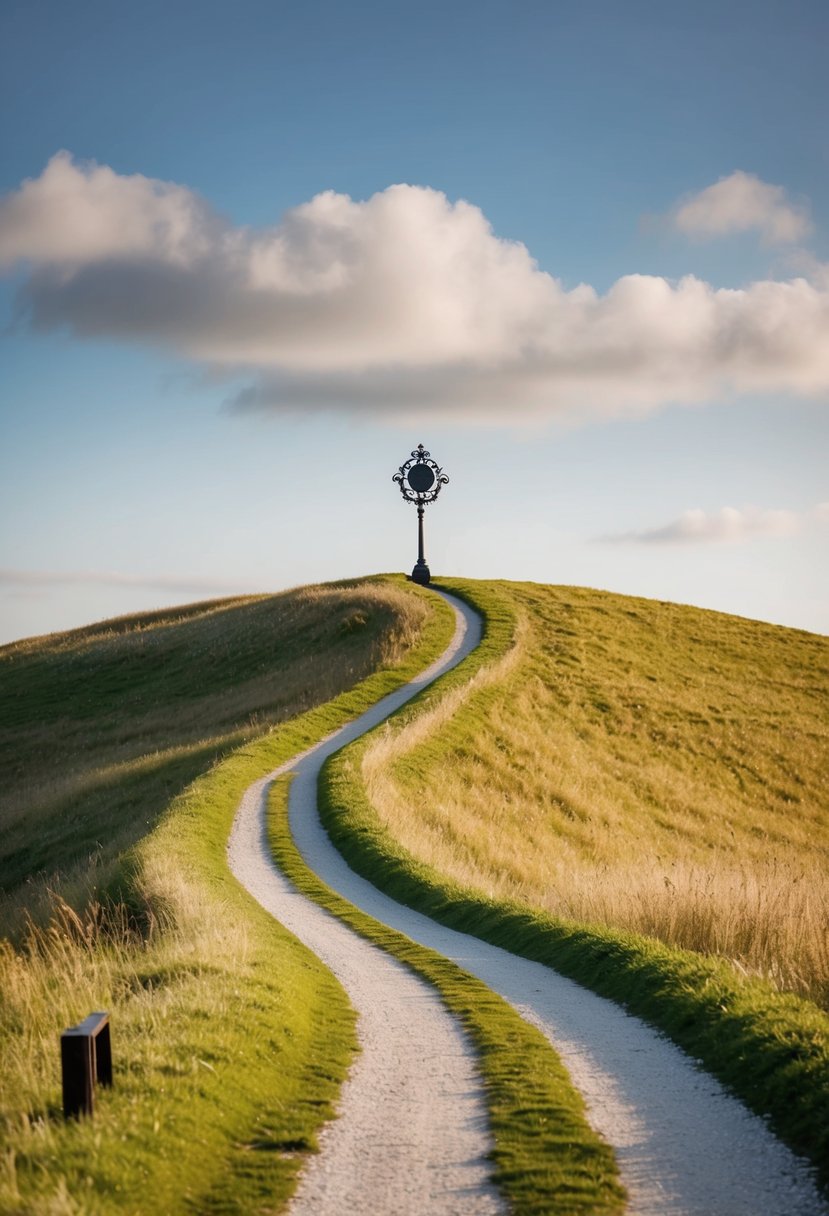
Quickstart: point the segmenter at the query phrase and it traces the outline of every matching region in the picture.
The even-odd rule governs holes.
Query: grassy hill
[[[452,634],[450,614],[431,593],[388,578],[147,614],[0,648],[0,875],[0,1125],[7,1152],[0,1175],[0,1212],[130,1211],[128,1194],[152,1193],[158,1210],[243,1211],[286,1198],[354,1050],[353,1017],[337,983],[246,896],[227,873],[223,847],[242,789],[427,664]],[[325,777],[330,828],[353,864],[405,900],[575,976],[651,1018],[773,1120],[790,1142],[820,1161],[827,1148],[829,1053],[826,1016],[829,822],[829,639],[708,612],[586,590],[458,580],[445,585],[483,611],[487,630],[480,650],[381,730],[340,754]],[[112,1009],[121,1074],[92,1124],[66,1127],[60,1117],[57,1033],[94,1007]]]
[[[478,679],[404,730],[376,737],[361,761],[372,804],[392,835],[413,855],[464,885],[572,920],[641,932],[675,945],[723,956],[745,971],[829,1005],[829,638],[688,607],[574,588],[498,583],[485,589],[513,619],[506,651]],[[483,585],[456,584],[474,603]]]
[[[416,638],[429,611],[424,601],[385,584],[315,587],[279,595],[215,601],[108,621],[85,628],[0,647],[0,770],[4,774],[0,803],[0,932],[17,932],[24,912],[43,920],[56,888],[76,906],[117,878],[121,855],[150,829],[173,797],[220,757],[273,725],[330,700],[377,668],[397,662]]]
[[[380,728],[332,757],[322,777],[322,814],[329,832],[353,868],[395,897],[441,921],[561,971],[656,1025],[762,1115],[792,1147],[814,1160],[829,1187],[829,1017],[824,1009],[827,987],[827,638],[682,607],[570,588],[444,579],[443,586],[471,602],[485,617],[484,642],[461,665]]]
[[[451,613],[420,590],[386,578],[257,598],[195,605],[20,643],[0,650],[4,793],[0,829],[6,934],[0,946],[0,1212],[245,1212],[284,1202],[334,1100],[355,1047],[352,1011],[339,984],[306,949],[252,901],[226,870],[225,844],[239,797],[250,783],[350,718],[428,663],[452,635]],[[95,1120],[64,1123],[60,1113],[59,1032],[95,1009],[111,1010],[117,1085],[102,1096]]]

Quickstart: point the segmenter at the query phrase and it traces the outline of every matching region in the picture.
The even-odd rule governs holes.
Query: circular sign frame
[[[393,476],[393,481],[397,483],[405,501],[410,502],[420,507],[430,504],[436,500],[443,485],[448,484],[449,478],[431,457],[429,452],[420,443],[417,449],[413,450],[410,457]]]

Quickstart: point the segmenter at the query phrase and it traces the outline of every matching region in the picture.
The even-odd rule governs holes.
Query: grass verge
[[[545,964],[623,1005],[667,1034],[758,1113],[767,1116],[777,1134],[795,1150],[815,1162],[824,1188],[829,1184],[829,1017],[811,1002],[776,990],[765,981],[741,977],[725,960],[664,945],[652,938],[607,928],[570,923],[519,904],[485,897],[481,892],[455,882],[403,849],[379,820],[366,795],[361,778],[361,758],[372,739],[370,734],[331,758],[321,776],[321,811],[329,834],[352,867],[394,898],[448,925]],[[515,621],[507,598],[479,584],[445,582],[445,588],[468,600],[485,618],[485,634],[481,648],[398,713],[395,722],[403,725],[437,706],[441,698],[468,683],[484,665],[503,661],[514,643]]]
[[[98,935],[92,920],[65,910],[38,939],[39,956],[23,967],[8,947],[3,951],[5,1077],[20,1073],[30,1088],[16,1117],[8,1110],[4,1128],[5,1168],[0,1185],[0,1210],[17,1213],[247,1212],[266,1202],[280,1205],[290,1194],[304,1154],[314,1149],[316,1128],[329,1115],[355,1046],[352,1011],[337,981],[300,943],[266,915],[223,871],[224,840],[240,794],[279,748],[268,738],[227,759],[175,800],[166,819],[137,850],[136,891],[152,911],[154,928],[148,939],[130,941],[127,933]],[[58,1032],[90,1009],[111,1009],[116,1086],[100,1093],[95,1119],[64,1122],[59,1109]],[[9,1027],[11,1012],[21,1024]]]
[[[508,1200],[515,1216],[540,1216],[544,1213],[568,1216],[622,1212],[625,1199],[612,1150],[588,1125],[583,1101],[549,1042],[485,984],[446,958],[368,916],[324,884],[305,864],[291,837],[287,812],[290,777],[275,780],[269,799],[268,833],[271,851],[282,869],[299,890],[350,926],[354,931],[388,952],[437,988],[447,1008],[459,1018],[477,1048],[495,1144],[491,1155],[495,1164],[494,1181]]]

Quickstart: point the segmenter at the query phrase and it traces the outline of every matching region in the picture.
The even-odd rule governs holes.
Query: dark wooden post
[[[66,1118],[85,1114],[90,1116],[94,1113],[95,1083],[112,1086],[112,1061],[109,1014],[105,1012],[94,1012],[76,1026],[68,1028],[61,1034],[61,1055],[63,1094],[63,1111]]]
[[[70,1028],[61,1034],[61,1056],[63,1091],[63,1113],[66,1118],[83,1114],[92,1115],[94,1111],[94,1089],[92,1051],[92,1040],[88,1035],[78,1033],[78,1028]]]

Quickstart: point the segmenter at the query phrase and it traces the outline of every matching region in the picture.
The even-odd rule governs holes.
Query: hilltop
[[[226,839],[242,790],[424,668],[452,637],[452,615],[442,599],[399,578],[382,577],[268,596],[203,603],[109,622],[0,649],[3,747],[2,862],[6,894],[0,910],[0,977],[6,1002],[0,1032],[4,1135],[14,1155],[0,1190],[0,1210],[18,1210],[21,1195],[35,1195],[33,1212],[90,1183],[108,1212],[122,1210],[111,1180],[138,1187],[148,1178],[166,1210],[256,1207],[263,1195],[285,1198],[332,1105],[354,1049],[353,1014],[332,976],[243,893],[227,871]],[[799,1150],[823,1158],[826,1096],[826,957],[829,639],[697,609],[576,588],[447,579],[440,585],[471,602],[486,621],[482,646],[387,724],[336,756],[322,782],[329,828],[355,867],[405,901],[553,966],[641,1012],[725,1080]],[[113,1009],[126,1070],[95,1121],[97,1141],[59,1120],[56,1034],[90,1008]]]

